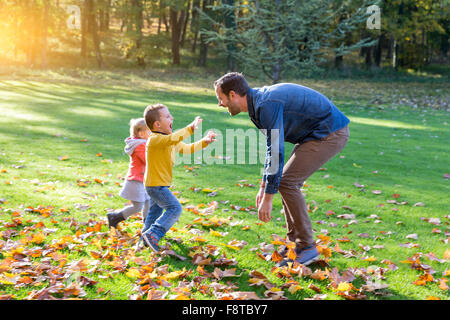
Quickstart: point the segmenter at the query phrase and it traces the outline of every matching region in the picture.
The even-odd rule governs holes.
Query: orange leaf
[[[443,290],[448,290],[449,288],[449,287],[446,282],[448,281],[448,279],[442,278],[440,279],[439,288]]]
[[[287,257],[288,259],[295,260],[296,256],[296,254],[290,247],[288,250]]]
[[[284,259],[283,258],[278,252],[278,251],[275,250],[272,255],[271,258],[272,261],[276,262],[280,262]]]
[[[325,271],[317,270],[315,272],[310,275],[310,278],[317,280],[325,280],[327,277],[327,273]]]
[[[450,250],[447,249],[444,254],[444,260],[450,260]]]

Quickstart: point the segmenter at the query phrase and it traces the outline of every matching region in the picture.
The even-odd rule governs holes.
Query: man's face
[[[237,95],[234,91],[230,91],[228,96],[225,95],[219,85],[215,89],[217,100],[218,98],[218,106],[221,107],[228,108],[228,112],[233,116],[239,114],[241,111],[241,109],[237,99]]]

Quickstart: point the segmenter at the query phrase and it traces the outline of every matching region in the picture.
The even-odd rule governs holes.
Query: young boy
[[[212,132],[208,132],[207,136],[197,142],[190,144],[186,144],[181,141],[190,136],[202,121],[201,117],[196,117],[194,121],[188,126],[173,133],[172,128],[173,118],[165,105],[161,104],[155,104],[147,107],[144,112],[144,118],[151,133],[147,141],[146,148],[147,160],[144,181],[147,192],[151,199],[150,208],[146,218],[141,238],[143,244],[149,247],[155,252],[159,251],[159,241],[176,222],[181,214],[182,210],[182,206],[178,200],[168,188],[172,183],[172,171],[175,159],[175,152],[184,153],[192,153],[200,150],[206,147],[214,140],[215,134]]]

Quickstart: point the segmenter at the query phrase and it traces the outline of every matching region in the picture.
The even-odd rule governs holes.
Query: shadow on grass
[[[128,135],[129,130],[128,123],[131,118],[141,117],[145,106],[150,103],[161,102],[167,105],[175,119],[174,126],[180,128],[191,122],[197,114],[205,118],[203,128],[213,127],[223,132],[227,129],[243,129],[254,128],[245,113],[232,118],[217,106],[216,96],[199,95],[177,91],[147,90],[138,90],[100,86],[98,88],[78,85],[31,82],[23,82],[18,85],[2,80],[0,88],[5,94],[1,96],[7,108],[13,108],[11,115],[12,119],[3,119],[8,125],[0,126],[0,132],[16,143],[23,144],[28,141],[39,144],[34,147],[62,150],[66,148],[81,158],[98,151],[98,145],[109,152],[108,157],[112,159],[127,162],[128,158],[123,154],[123,141]],[[408,151],[414,151],[416,146],[414,141],[404,142],[401,148],[408,150],[399,154],[393,151],[399,146],[392,142],[392,131],[399,129],[403,133],[410,136],[420,136],[427,132],[428,126],[414,124],[405,117],[398,121],[371,118],[359,115],[350,125],[351,133],[349,144],[343,151],[352,162],[357,164],[364,161],[396,172],[391,176],[383,177],[383,183],[392,185],[401,179],[404,171],[414,168],[403,168],[403,158],[409,156]],[[430,161],[428,154],[441,154],[445,157],[446,147],[430,141],[426,147],[426,152],[414,152],[414,165],[417,169],[416,178],[426,178],[430,172],[419,169]],[[216,165],[214,169],[225,179],[234,179],[236,172]],[[356,171],[337,167],[337,162],[331,161],[340,175],[354,175]],[[423,185],[419,183],[414,183],[409,187],[419,191]],[[33,120],[34,116],[48,118],[49,122]],[[35,155],[45,161],[47,153],[43,152]],[[377,159],[376,154],[383,151],[387,157]],[[61,131],[66,140],[54,135]],[[345,113],[351,115],[351,109],[344,108]],[[363,145],[356,145],[356,141],[364,141]],[[286,160],[289,155],[289,148],[286,148]],[[87,139],[88,143],[82,143],[79,139]],[[246,160],[250,151],[246,148]],[[367,155],[372,155],[372,159],[367,159]],[[234,155],[237,156],[236,145]],[[436,166],[431,170],[439,170]],[[257,176],[260,171],[254,171]]]

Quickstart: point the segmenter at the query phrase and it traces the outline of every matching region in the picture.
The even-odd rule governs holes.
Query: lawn
[[[449,114],[448,82],[441,79],[420,80],[416,75],[404,81],[334,79],[330,80],[291,80],[318,90],[330,97],[350,119],[350,139],[346,148],[309,179],[304,188],[317,244],[321,252],[321,262],[308,267],[276,268],[274,262],[261,259],[262,252],[271,253],[283,246],[286,229],[279,194],[275,197],[271,223],[260,223],[254,205],[262,164],[236,164],[241,148],[228,149],[222,139],[224,154],[216,154],[209,149],[175,166],[173,190],[184,206],[183,215],[163,242],[167,250],[155,255],[149,249],[133,252],[142,222],[138,214],[121,223],[119,230],[108,231],[105,213],[123,207],[127,201],[118,196],[128,165],[128,157],[123,151],[129,120],[141,116],[146,105],[158,102],[166,104],[174,117],[174,128],[182,128],[199,115],[204,119],[202,132],[212,129],[225,134],[226,130],[254,129],[246,113],[231,117],[219,107],[211,84],[216,77],[201,74],[193,75],[158,72],[82,71],[81,70],[4,75],[0,77],[0,283],[0,297],[4,299],[40,299],[63,298],[101,299],[227,299],[233,298],[290,299],[437,299],[448,300],[449,252]],[[244,151],[248,160],[253,154],[248,144]],[[286,143],[286,158],[294,147]],[[250,81],[253,87],[264,83]]]

